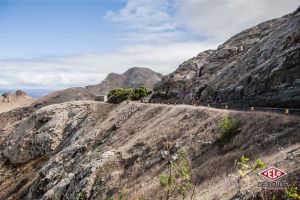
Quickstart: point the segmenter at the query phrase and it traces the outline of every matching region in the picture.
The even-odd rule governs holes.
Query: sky
[[[100,83],[110,72],[121,73],[132,67],[146,67],[163,74],[167,74],[173,71],[184,61],[195,56],[203,50],[214,49],[235,34],[243,30],[266,20],[279,17],[295,10],[300,4],[300,0],[146,0],[0,0],[0,89],[20,88],[54,88],[61,89],[76,86],[82,86]]]

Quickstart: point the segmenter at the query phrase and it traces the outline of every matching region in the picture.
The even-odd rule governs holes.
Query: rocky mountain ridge
[[[162,75],[151,70],[147,68],[134,67],[129,69],[125,72],[123,74],[111,73],[107,76],[107,78],[100,83],[96,85],[91,85],[84,87],[75,87],[62,90],[51,93],[45,96],[38,99],[35,104],[36,107],[41,107],[47,105],[71,101],[80,100],[94,100],[96,95],[106,95],[112,89],[120,87],[131,87],[135,88],[141,86],[145,86],[150,89],[152,89],[157,81],[161,80]]]
[[[88,90],[88,91],[94,95],[107,95],[108,92],[112,89],[122,87],[128,87],[135,88],[141,86],[145,86],[151,90],[154,86],[156,82],[160,81],[163,75],[162,75],[147,68],[135,67],[129,69],[125,72],[123,74],[111,73],[100,83],[96,85],[92,85],[84,87]]]
[[[182,102],[187,103],[196,102],[203,105],[223,106],[227,104],[233,107],[258,106],[271,107],[287,107],[300,108],[300,8],[296,11],[280,18],[267,21],[246,30],[234,36],[214,50],[202,52],[198,56],[187,61],[180,65],[176,71],[162,78],[162,81],[156,85],[155,89],[157,92],[153,95],[152,102],[171,102],[178,103]]]

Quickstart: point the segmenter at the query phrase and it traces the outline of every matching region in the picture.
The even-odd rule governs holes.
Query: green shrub
[[[193,195],[195,187],[191,181],[191,164],[187,154],[183,148],[180,148],[177,153],[178,153],[178,159],[174,161],[170,160],[167,164],[167,172],[160,177],[160,185],[164,188],[165,192],[163,199],[168,200],[177,195],[178,193],[181,197],[181,199],[185,199],[188,195],[191,195],[191,199],[193,199]]]
[[[77,196],[76,200],[83,200],[83,193],[81,192],[80,191],[77,195]]]
[[[135,88],[133,91],[132,98],[130,99],[134,100],[138,100],[141,99],[141,98],[146,96],[152,92],[153,91],[149,91],[146,87],[141,86],[143,87]]]
[[[109,98],[116,95],[120,95],[122,93],[123,89],[124,88],[117,88],[110,90],[108,94],[108,98]]]
[[[127,100],[139,100],[144,97],[151,93],[153,91],[150,91],[145,87],[144,86],[133,89],[134,88],[116,88],[108,92],[108,102],[111,103],[120,103]]]
[[[299,195],[296,187],[291,187],[290,189],[286,189],[284,192],[285,196],[288,200],[293,199],[300,199],[300,195]]]
[[[220,139],[219,144],[222,146],[230,141],[235,135],[238,131],[238,129],[240,126],[240,121],[233,119],[227,118],[225,118],[219,121],[219,126],[220,126],[222,130],[222,134]]]
[[[240,122],[238,120],[227,118],[221,120],[220,119],[219,124],[222,128],[224,134],[234,134],[237,130],[239,128]]]
[[[251,175],[258,169],[264,168],[267,167],[267,164],[261,160],[259,159],[257,159],[253,165],[249,164],[249,159],[250,158],[244,155],[237,161],[237,167],[239,175],[240,176],[237,176],[236,182],[237,192],[235,197],[236,197],[239,199],[244,199],[243,196],[244,192],[242,190],[242,184],[244,183],[243,180]]]

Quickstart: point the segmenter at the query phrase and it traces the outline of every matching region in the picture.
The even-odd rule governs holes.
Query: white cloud
[[[0,68],[2,72],[0,75],[0,88],[8,88],[14,86],[20,86],[24,88],[28,87],[47,88],[63,88],[73,86],[82,86],[99,83],[107,74],[112,72],[121,73],[132,67],[147,67],[155,71],[165,74],[170,73],[179,66],[183,61],[195,56],[200,52],[209,49],[216,48],[217,45],[209,42],[195,42],[191,43],[176,43],[160,45],[145,45],[131,46],[123,49],[116,52],[100,54],[87,54],[42,58],[23,60],[0,60]]]
[[[173,9],[174,11],[174,5],[172,1],[166,0],[154,0],[150,1],[140,0],[128,0],[123,8],[116,12],[108,11],[104,17],[112,22],[124,27],[125,31],[122,36],[125,40],[133,42],[137,42],[152,43],[177,41],[181,40],[185,38],[184,32],[180,29],[179,24],[175,21],[174,16],[170,14]]]
[[[117,12],[108,11],[105,18],[121,25],[125,25],[127,29],[124,34],[126,39],[131,41],[146,42],[167,42],[192,40],[192,34],[212,39],[216,41],[223,42],[230,37],[245,29],[267,20],[282,16],[297,9],[300,4],[299,0],[155,0],[151,1],[137,0],[128,0],[124,7]]]
[[[140,27],[138,26],[150,25],[157,26],[157,25],[162,23],[171,21],[171,17],[168,13],[168,9],[170,5],[170,2],[166,0],[154,0],[150,1],[138,0],[128,0],[126,4],[122,9],[117,12],[108,11],[106,15],[106,18],[116,22],[130,23],[131,26]]]
[[[219,41],[223,41],[245,29],[267,20],[284,15],[297,9],[300,4],[299,0],[183,0],[178,0],[177,13],[177,20],[190,29],[198,34],[206,36],[210,38],[214,38]]]
[[[22,87],[57,88],[63,88],[73,86],[83,86],[97,83],[104,79],[107,74],[111,72],[122,73],[127,69],[131,67],[147,67],[155,71],[165,74],[172,72],[184,61],[192,57],[205,50],[215,48],[219,44],[240,31],[268,19],[279,17],[296,9],[300,0],[168,0],[155,0],[151,1],[137,0],[128,0],[124,7],[117,11],[108,11],[105,16],[106,19],[123,28],[124,32],[120,33],[121,40],[126,40],[130,45],[114,52],[109,52],[98,54],[87,54],[63,56],[51,56],[39,58],[27,59],[22,59],[0,60],[0,88]],[[205,36],[206,40],[198,41],[196,37],[201,38]]]

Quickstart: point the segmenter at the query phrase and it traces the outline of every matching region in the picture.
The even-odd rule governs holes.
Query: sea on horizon
[[[57,91],[57,89],[20,89],[23,91],[27,93],[27,95],[31,96],[32,98],[36,99],[43,96],[47,95],[52,92]],[[1,95],[6,92],[10,92],[14,93],[14,92],[19,89],[0,89],[0,95]]]

